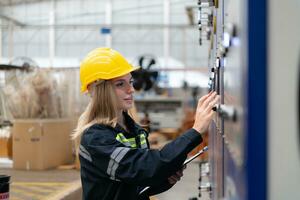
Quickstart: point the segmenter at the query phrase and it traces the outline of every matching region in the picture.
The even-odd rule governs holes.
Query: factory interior
[[[184,200],[300,200],[300,1],[258,0],[40,0],[0,0],[0,200]]]

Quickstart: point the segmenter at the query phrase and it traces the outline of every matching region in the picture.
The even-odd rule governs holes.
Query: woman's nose
[[[127,92],[130,94],[134,92],[134,89],[132,84],[128,84]]]
[[[132,93],[134,93],[134,87],[130,84],[129,92]]]

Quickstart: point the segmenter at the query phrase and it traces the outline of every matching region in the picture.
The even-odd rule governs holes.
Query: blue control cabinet
[[[209,143],[209,161],[210,171],[209,175],[210,183],[200,187],[200,192],[209,191],[210,200],[263,200],[300,199],[300,119],[300,83],[299,77],[300,71],[300,11],[300,1],[294,0],[285,2],[274,0],[198,0],[199,14],[199,28],[201,40],[207,39],[210,43],[209,58],[209,65],[210,75],[209,82],[210,90],[215,90],[221,95],[221,101],[216,110],[217,114],[210,128]]]
[[[200,31],[204,32],[211,43],[210,48],[209,60],[210,78],[209,83],[210,89],[218,92],[221,97],[221,102],[216,111],[217,115],[210,129],[210,172],[211,190],[210,195],[211,199],[241,200],[262,200],[267,199],[267,163],[266,159],[267,151],[267,89],[267,39],[266,41],[267,28],[266,24],[267,16],[266,1],[251,0],[247,1],[237,0],[217,0],[213,1],[198,1],[200,13],[207,13],[207,18],[200,14],[200,19],[199,23]],[[201,18],[209,20],[202,20]]]

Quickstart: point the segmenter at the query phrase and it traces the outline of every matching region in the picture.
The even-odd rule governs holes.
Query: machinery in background
[[[182,99],[173,97],[162,97],[156,96],[151,98],[149,97],[144,98],[135,100],[135,103],[138,113],[140,119],[143,119],[147,113],[147,115],[151,122],[150,125],[151,131],[156,131],[163,128],[170,128],[177,129],[180,127],[182,120],[183,107],[183,103],[184,103]]]
[[[148,91],[152,88],[156,89],[155,88],[157,87],[156,83],[158,76],[158,71],[152,70],[151,71],[151,66],[155,65],[156,63],[156,61],[154,57],[153,56],[149,56],[143,55],[138,58],[139,62],[139,65],[141,68],[131,73],[134,80],[133,87],[138,91]]]
[[[161,92],[166,89],[162,89],[158,87],[158,81],[159,71],[151,69],[157,62],[154,56],[150,55],[143,55],[138,58],[139,65],[141,68],[131,73],[134,80],[133,86],[137,92],[141,97],[137,96],[135,99],[135,105],[138,112],[138,116],[141,120],[141,124],[146,125],[150,131],[155,131],[168,128],[172,129],[176,129],[180,128],[181,123],[182,119],[183,107],[184,102],[183,98],[170,97],[165,95],[161,95]]]

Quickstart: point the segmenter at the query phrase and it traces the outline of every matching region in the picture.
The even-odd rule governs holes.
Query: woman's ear
[[[92,98],[93,96],[94,91],[93,93],[94,90],[94,87],[91,87],[91,83],[87,88],[86,94],[90,97]]]

